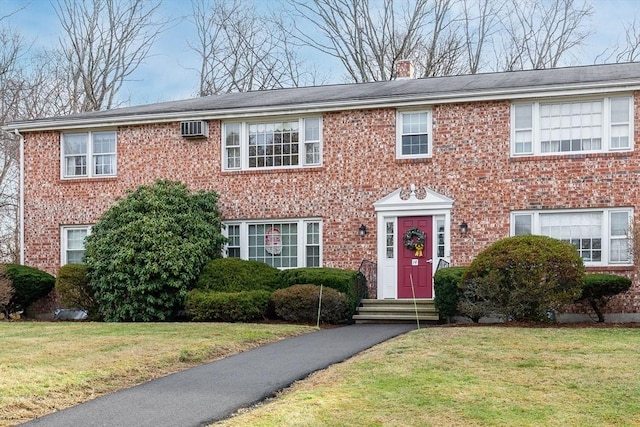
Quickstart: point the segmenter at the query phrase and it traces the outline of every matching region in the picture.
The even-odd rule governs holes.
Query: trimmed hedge
[[[579,303],[588,303],[594,311],[598,318],[598,322],[604,322],[605,318],[603,313],[603,309],[611,298],[616,295],[628,291],[632,283],[631,279],[623,276],[596,273],[594,274],[585,274],[581,295],[576,301]]]
[[[322,285],[326,288],[331,288],[347,296],[352,314],[355,310],[358,299],[359,289],[366,289],[366,280],[362,274],[354,270],[331,268],[312,268],[308,267],[284,270],[281,273],[282,288],[286,288],[300,284],[312,284],[318,286]]]
[[[278,290],[273,293],[271,297],[271,302],[274,311],[278,318],[288,321],[295,322],[314,323],[317,321],[320,292],[320,287],[312,284],[299,284],[283,289]],[[349,322],[351,312],[347,296],[343,293],[329,287],[323,287],[322,294],[322,301],[320,315],[320,319],[321,323],[337,324]]]
[[[220,258],[208,262],[200,275],[196,285],[196,289],[223,292],[235,292],[259,290],[264,290],[271,291],[281,287],[281,272],[276,268],[272,267],[265,263],[256,261],[243,260],[238,258]]]
[[[477,301],[483,303],[473,308],[480,308],[484,315],[490,314],[501,315],[506,319],[543,321],[548,319],[548,311],[557,309],[579,297],[584,279],[584,264],[574,247],[568,243],[545,236],[526,235],[505,238],[491,245],[480,253],[473,261],[462,279],[463,293],[468,293],[471,301]],[[472,316],[477,316],[479,312],[473,312]]]
[[[220,292],[212,291],[192,290],[187,295],[185,302],[185,306],[188,317],[195,321],[246,322],[265,319],[267,313],[271,292],[264,290],[260,290],[237,292]]]
[[[468,267],[449,267],[438,270],[434,276],[434,291],[435,295],[434,300],[435,307],[438,311],[441,317],[449,318],[458,314],[458,305],[461,291],[460,286],[464,273],[468,270]]]
[[[6,274],[9,278],[14,289],[14,293],[6,308],[7,312],[11,313],[26,309],[30,305],[51,292],[55,284],[55,277],[45,272],[35,268],[16,264],[6,264]]]
[[[59,268],[55,283],[56,292],[62,304],[67,308],[80,308],[86,310],[90,318],[94,320],[98,318],[98,304],[89,283],[87,272],[88,267],[84,264],[67,264]]]

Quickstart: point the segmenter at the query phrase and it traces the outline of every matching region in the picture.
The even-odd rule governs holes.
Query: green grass
[[[200,323],[140,323],[0,322],[0,342],[3,348],[0,352],[0,426],[10,426],[88,400],[102,394],[127,387],[208,361],[213,360],[287,337],[315,330],[310,327],[287,325]]]
[[[422,329],[392,340],[296,384],[278,398],[216,425],[231,426],[579,426],[635,426],[640,424],[640,328],[608,328],[602,329],[487,327],[437,327]]]
[[[484,426],[640,426],[640,328],[526,328],[483,326],[423,328],[392,340],[297,383],[275,399],[218,424],[226,426]],[[301,326],[191,323],[167,323],[149,324],[0,322],[0,337],[3,347],[0,357],[0,426],[13,425],[109,392],[288,336],[314,330]]]

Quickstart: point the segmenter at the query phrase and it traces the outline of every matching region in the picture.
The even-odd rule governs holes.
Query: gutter
[[[19,244],[20,248],[19,255],[19,263],[24,266],[25,256],[24,233],[24,161],[24,137],[20,133],[18,129],[14,129],[14,134],[20,138],[19,147]]]

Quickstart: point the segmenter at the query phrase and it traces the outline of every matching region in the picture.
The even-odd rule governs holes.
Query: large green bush
[[[584,282],[580,296],[576,301],[580,303],[588,303],[596,314],[598,318],[598,322],[604,322],[605,318],[603,313],[603,309],[612,297],[621,293],[628,291],[631,286],[632,282],[629,278],[622,276],[607,274],[594,273],[585,275]]]
[[[7,314],[25,310],[29,305],[46,296],[54,288],[55,278],[51,275],[45,272],[35,268],[16,264],[5,264],[0,274],[8,276],[14,291],[13,295],[5,308]]]
[[[434,276],[434,291],[435,295],[434,300],[435,307],[441,317],[449,318],[458,314],[458,305],[461,290],[460,285],[463,275],[467,271],[468,267],[450,267],[438,270]]]
[[[90,319],[100,319],[99,310],[97,301],[90,286],[87,274],[88,270],[86,264],[67,264],[59,268],[55,283],[56,292],[60,301],[65,308],[80,308],[86,310]]]
[[[89,268],[89,280],[99,305],[100,312],[106,321],[155,321],[168,319],[182,308],[188,290],[192,288],[205,265],[210,259],[220,256],[225,239],[221,233],[221,221],[217,203],[218,195],[214,192],[191,193],[185,185],[177,182],[159,180],[154,185],[138,187],[135,191],[130,191],[104,214],[93,228],[86,244],[86,262]]]
[[[575,249],[571,244],[543,236],[526,235],[506,238],[493,244],[479,254],[473,261],[468,271],[464,274],[462,283],[463,291],[472,292],[475,300],[489,302],[485,309],[493,314],[516,320],[546,320],[549,310],[555,310],[579,297],[584,279],[584,263]]]
[[[227,292],[205,291],[195,289],[191,291],[187,294],[185,306],[188,317],[195,321],[246,322],[265,319],[267,313],[271,292],[264,290],[260,290],[237,292]]]
[[[318,316],[318,309],[320,301],[320,287],[312,284],[301,284],[292,286],[284,289],[276,290],[271,296],[271,303],[276,316],[287,321],[295,322],[316,323]],[[345,323],[350,321],[350,313],[349,300],[345,294],[329,287],[323,287],[320,314],[320,322],[324,323],[335,324]]]
[[[281,271],[281,276],[282,286],[284,288],[299,284],[310,284],[332,288],[344,294],[348,297],[350,307],[354,311],[359,295],[359,290],[366,289],[366,281],[363,275],[353,270],[333,268],[295,268]]]
[[[222,292],[237,292],[251,290],[273,290],[281,287],[280,270],[262,262],[245,260],[237,258],[220,258],[208,262],[199,277],[196,287],[201,290],[208,290]]]

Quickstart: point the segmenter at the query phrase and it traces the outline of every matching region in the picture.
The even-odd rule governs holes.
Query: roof
[[[640,62],[559,68],[412,79],[292,88],[222,94],[185,100],[159,103],[57,117],[11,122],[4,129],[24,131],[96,126],[108,126],[193,119],[209,119],[310,112],[388,106],[398,107],[420,104],[431,104],[489,99],[510,99],[525,98],[547,94],[575,94],[611,91],[640,90]]]

